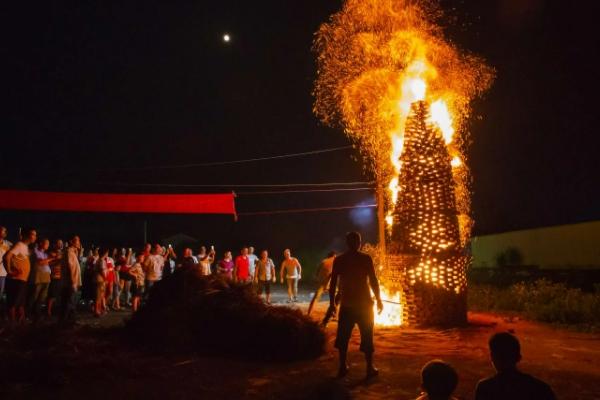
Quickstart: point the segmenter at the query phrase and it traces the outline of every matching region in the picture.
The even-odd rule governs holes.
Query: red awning
[[[186,214],[227,214],[236,215],[234,197],[234,193],[220,194],[108,194],[48,192],[9,190],[0,190],[0,209],[52,211],[97,212],[153,213]]]

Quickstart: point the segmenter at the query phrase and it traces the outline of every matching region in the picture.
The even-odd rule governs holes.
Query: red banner
[[[222,194],[105,194],[23,191],[13,190],[0,190],[0,209],[52,211],[97,212],[149,213],[190,214],[229,214],[236,215],[234,193]]]

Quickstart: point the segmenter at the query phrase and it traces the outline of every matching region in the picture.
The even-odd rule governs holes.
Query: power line
[[[277,184],[181,184],[159,183],[137,183],[115,182],[98,182],[98,184],[103,185],[126,186],[151,187],[187,187],[192,188],[196,187],[201,188],[258,188],[265,187],[263,188],[278,187],[314,187],[337,186],[345,186],[370,185],[374,183],[373,181],[358,181],[354,182],[338,182],[316,183],[299,183]]]
[[[293,209],[279,210],[266,211],[250,212],[242,212],[236,214],[239,216],[245,216],[268,215],[290,213],[318,212],[321,211],[327,211],[342,210],[364,208],[374,208],[378,206],[375,204],[368,204],[370,205],[348,206],[320,208]]]
[[[237,195],[264,195],[277,194],[300,193],[306,193],[329,192],[335,192],[358,191],[371,191],[376,189],[370,187],[365,187],[361,188],[350,188],[328,189],[294,190],[272,191],[245,192],[236,192]]]
[[[253,162],[272,160],[297,157],[327,153],[348,149],[354,146],[348,145],[349,146],[344,146],[297,153],[279,155],[239,160],[221,161],[202,163],[171,165],[159,165],[136,167],[122,167],[106,168],[102,170],[120,170],[124,171],[141,170],[168,169],[190,168],[197,167],[208,167],[215,166],[232,165]]]

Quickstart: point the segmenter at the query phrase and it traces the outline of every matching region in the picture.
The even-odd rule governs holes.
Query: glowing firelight
[[[227,43],[230,42],[231,38],[229,34],[228,35],[227,33],[223,35],[223,41]]]
[[[381,297],[384,302],[384,307],[381,314],[377,314],[377,306],[375,303],[374,308],[375,324],[386,327],[402,325],[402,310],[400,294],[399,292],[394,293],[390,293],[385,287],[381,286],[380,289]]]
[[[436,2],[412,0],[346,0],[341,11],[320,27],[316,35],[314,48],[317,53],[318,73],[314,92],[315,98],[314,111],[325,124],[340,126],[361,152],[381,188],[386,188],[385,220],[390,228],[394,223],[393,210],[403,191],[403,183],[399,178],[403,165],[400,159],[409,143],[405,143],[405,128],[412,104],[423,100],[427,106],[429,118],[426,122],[441,135],[453,158],[451,162],[459,218],[461,243],[468,239],[470,232],[468,176],[463,143],[466,143],[463,125],[470,112],[470,101],[489,87],[493,78],[493,71],[480,58],[462,51],[445,38],[443,30],[433,19],[441,14]],[[401,325],[401,306],[394,308],[394,303],[401,303],[400,292],[392,293],[384,289],[381,296],[392,303],[384,303],[384,313],[376,318],[377,325]],[[414,271],[414,282],[426,276],[428,283],[439,284],[444,271],[432,260],[426,260],[420,271]],[[450,243],[432,243],[425,229],[417,235],[422,239],[421,246],[446,248]],[[421,154],[415,159],[405,159],[406,162],[430,162]]]

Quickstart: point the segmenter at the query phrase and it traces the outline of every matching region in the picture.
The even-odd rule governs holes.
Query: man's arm
[[[72,285],[75,290],[78,288],[80,279],[80,270],[78,258],[78,254],[77,250],[73,251],[70,251],[68,257],[68,263],[70,271]]]
[[[269,263],[269,267],[271,270],[271,279],[274,284],[276,281],[276,270],[273,262],[270,259]]]
[[[284,272],[285,268],[284,266],[285,262],[286,261],[282,262],[280,269],[280,282],[283,283],[284,279]]]
[[[368,269],[369,267],[368,273],[369,283],[377,301],[377,307],[379,312],[381,312],[383,308],[383,304],[381,300],[380,293],[380,289],[377,277],[375,273],[373,262],[371,257],[369,257],[369,264]]]
[[[299,278],[301,279],[302,272],[302,268],[300,263],[298,259],[296,259],[296,261],[298,272]]]
[[[332,270],[331,281],[329,291],[330,303],[330,307],[335,307],[335,298],[336,292],[339,273],[339,268],[337,262],[337,260],[334,260],[334,262]]]

